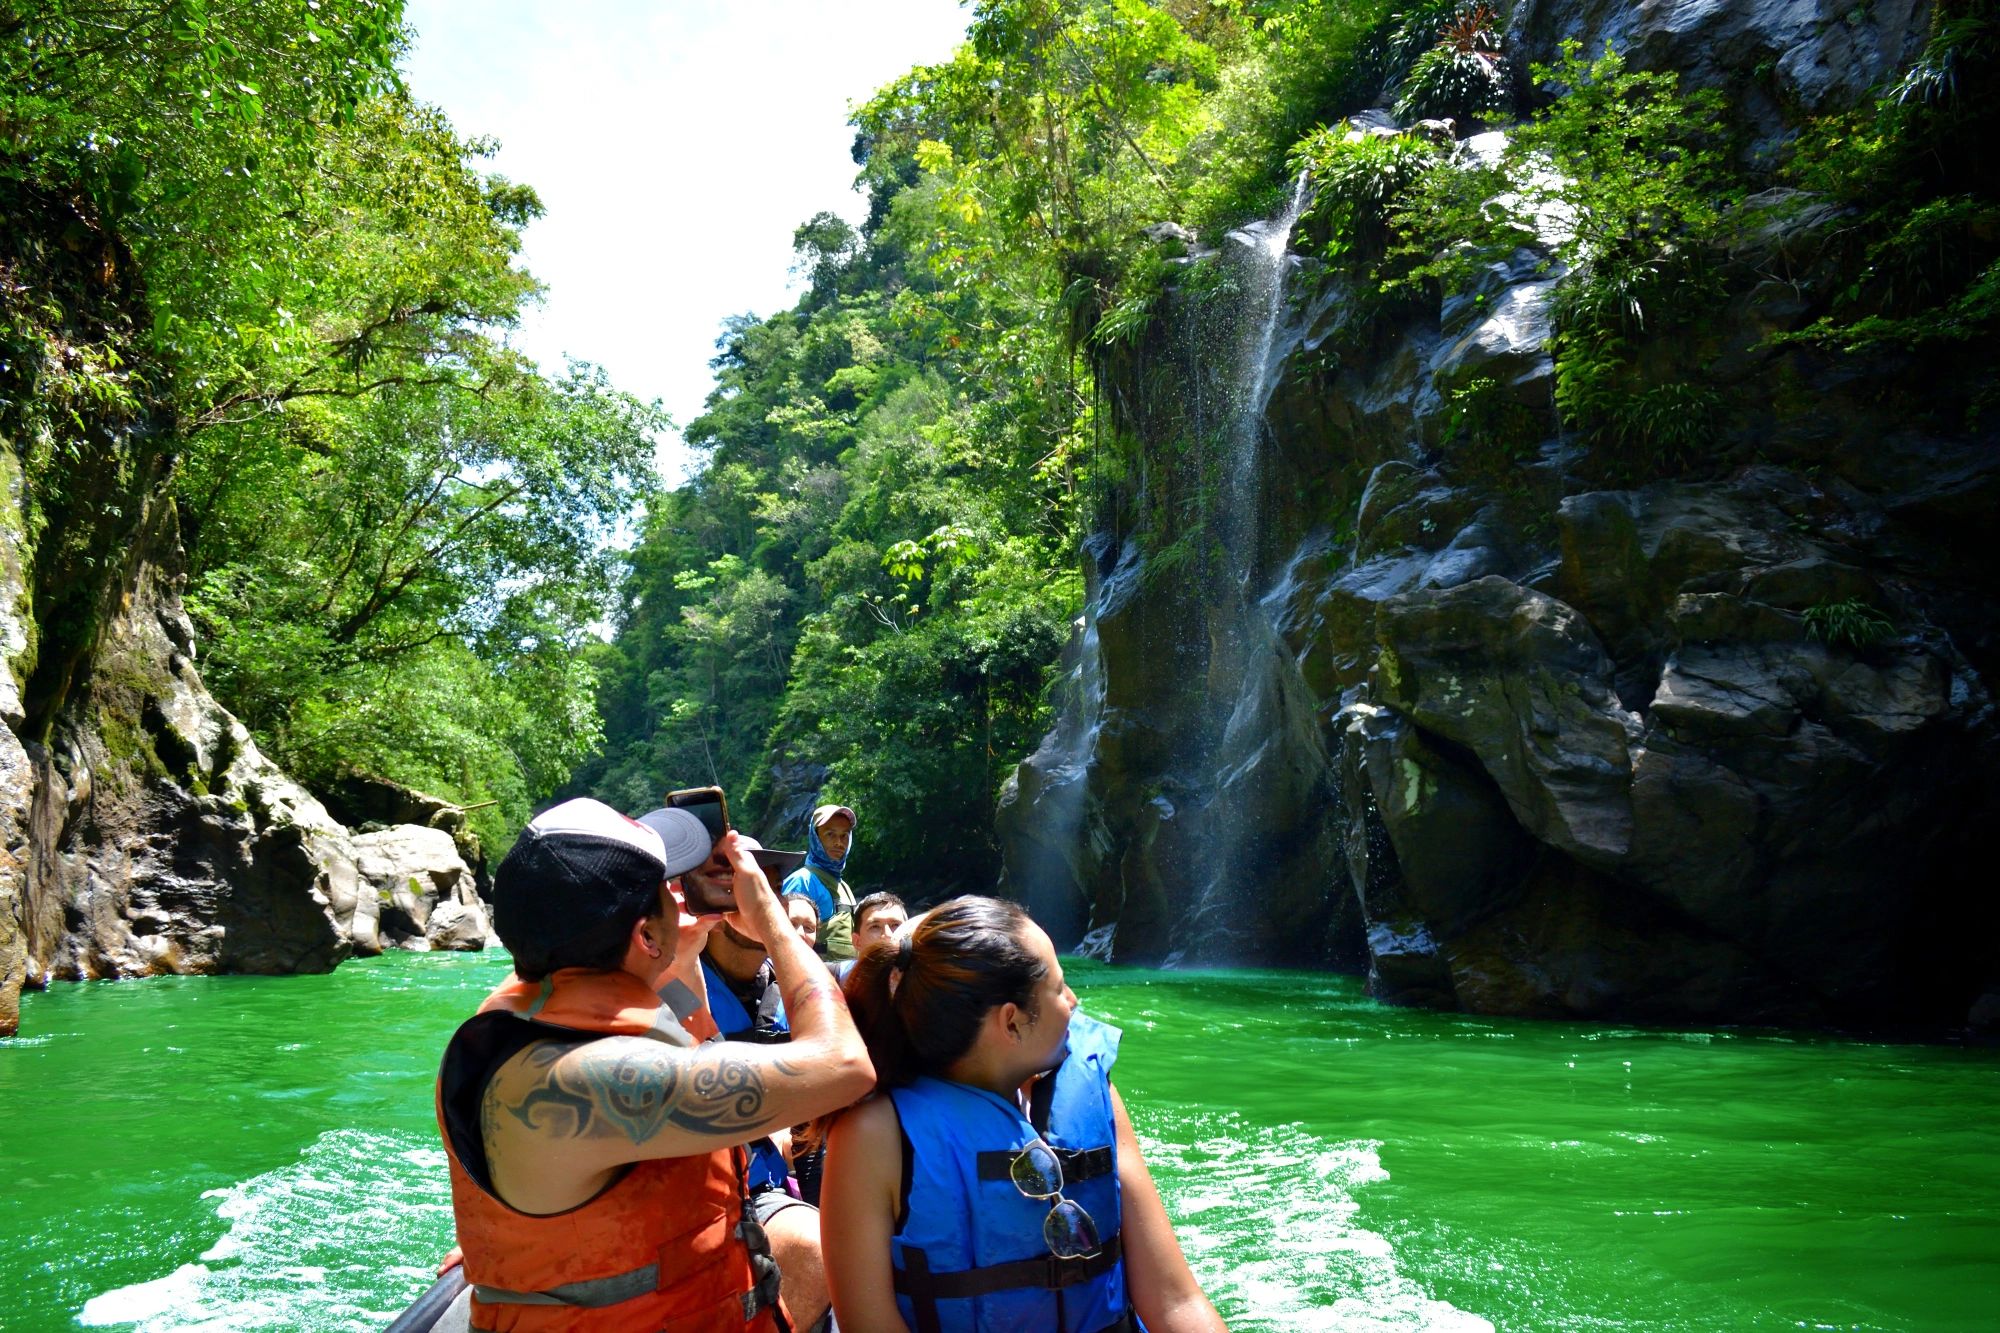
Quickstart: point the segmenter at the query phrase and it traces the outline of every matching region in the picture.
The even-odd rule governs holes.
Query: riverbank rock
[[[482,904],[450,901],[439,904],[432,912],[425,928],[424,941],[429,949],[448,951],[478,951],[498,943]]]
[[[471,825],[465,809],[456,803],[368,773],[350,768],[338,776],[321,796],[331,816],[358,834],[369,834],[397,825],[444,831],[449,836],[456,858],[471,875],[482,897],[490,891],[490,872],[481,840]]]
[[[63,928],[53,937],[37,936],[34,966],[48,979],[84,979],[170,973],[324,971],[360,946],[376,948],[373,901],[360,893],[349,835],[314,798],[265,759],[242,726],[205,692],[187,654],[193,637],[159,565],[142,566],[128,608],[110,623],[89,675],[37,755],[30,897],[58,905]]]
[[[492,937],[488,911],[478,893],[476,876],[461,856],[452,833],[429,825],[403,824],[350,836],[363,895],[372,895],[377,905],[381,946],[483,949]]]
[[[195,660],[195,632],[180,602],[181,545],[169,483],[181,440],[168,410],[146,401],[142,386],[160,379],[150,367],[130,366],[133,395],[107,394],[93,406],[49,412],[33,394],[0,396],[0,1037],[18,1029],[20,990],[52,981],[199,973],[324,971],[352,953],[380,951],[378,896],[362,889],[347,829],[311,794],[280,771],[203,685]],[[29,319],[52,348],[131,348],[134,313],[146,309],[131,256],[78,197],[39,194],[19,182],[0,182],[0,267],[8,276],[0,316]],[[34,384],[15,364],[9,385]],[[21,458],[36,460],[36,477],[24,475]]]

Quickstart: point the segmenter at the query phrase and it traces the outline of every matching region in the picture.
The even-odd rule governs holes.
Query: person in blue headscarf
[[[785,879],[780,896],[800,893],[812,899],[819,911],[818,950],[822,956],[836,961],[855,957],[852,941],[853,913],[857,898],[843,877],[856,823],[854,812],[846,806],[822,805],[813,810],[808,831],[808,848],[805,864]]]

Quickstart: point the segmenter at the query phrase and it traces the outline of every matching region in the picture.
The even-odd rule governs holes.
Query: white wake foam
[[[1339,1330],[1343,1333],[1495,1333],[1491,1322],[1430,1296],[1418,1283],[1400,1272],[1389,1240],[1356,1224],[1357,1191],[1388,1178],[1375,1141],[1326,1142],[1296,1127],[1249,1128],[1234,1116],[1164,1125],[1174,1142],[1141,1133],[1142,1148],[1174,1219],[1179,1240],[1206,1293],[1228,1313],[1234,1333]]]
[[[407,1137],[347,1129],[324,1133],[292,1164],[208,1194],[227,1230],[205,1254],[162,1277],[108,1291],[87,1302],[77,1320],[87,1327],[131,1326],[139,1333],[242,1333],[246,1330],[295,1330],[299,1333],[375,1333],[429,1282],[437,1260],[451,1243],[452,1223],[444,1154]]]
[[[242,1333],[265,1330],[305,1333],[376,1333],[429,1282],[436,1260],[451,1243],[452,1223],[443,1153],[409,1137],[339,1129],[322,1135],[295,1163],[208,1194],[226,1230],[206,1252],[168,1274],[105,1292],[86,1303],[78,1322],[89,1327],[130,1327],[137,1333]],[[1326,1142],[1296,1127],[1252,1128],[1236,1117],[1142,1115],[1142,1143],[1191,1264],[1238,1333],[1493,1333],[1492,1323],[1437,1300],[1400,1270],[1390,1241],[1356,1222],[1358,1192],[1387,1178],[1376,1141]]]

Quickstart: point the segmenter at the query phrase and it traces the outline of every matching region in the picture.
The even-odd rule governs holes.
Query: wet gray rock
[[[1489,376],[1524,397],[1544,402],[1555,367],[1547,349],[1551,333],[1550,303],[1559,275],[1516,277],[1508,269],[1495,277],[1493,294],[1482,300],[1479,291],[1459,298],[1456,310],[1446,310],[1446,321],[1456,315],[1470,324],[1463,333],[1436,351],[1429,369],[1441,390],[1459,386],[1478,376]]]
[[[1376,672],[1381,697],[1428,732],[1472,751],[1499,787],[1520,823],[1538,838],[1588,863],[1612,861],[1626,853],[1632,833],[1629,794],[1630,749],[1639,737],[1638,719],[1621,707],[1611,684],[1611,663],[1581,615],[1563,603],[1495,575],[1459,587],[1411,593],[1385,603],[1376,621],[1382,651]]]
[[[1864,7],[1824,0],[1749,0],[1745,3],[1717,3],[1713,0],[1669,0],[1640,6],[1615,0],[1523,0],[1511,10],[1506,41],[1521,65],[1555,60],[1561,40],[1575,38],[1586,55],[1601,51],[1608,41],[1642,68],[1677,70],[1690,86],[1726,89],[1747,115],[1762,149],[1784,134],[1789,115],[1816,114],[1851,106],[1914,59],[1928,36],[1931,6],[1922,0],[1882,0]]]

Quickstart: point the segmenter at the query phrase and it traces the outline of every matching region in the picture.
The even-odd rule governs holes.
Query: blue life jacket
[[[1119,1030],[1078,1013],[1072,1016],[1067,1057],[1054,1073],[1036,1082],[1028,1115],[1008,1098],[968,1085],[924,1076],[890,1093],[907,1146],[908,1194],[892,1243],[893,1278],[899,1312],[915,1333],[1089,1333],[1141,1328],[1130,1309],[1123,1263],[1116,1131],[1108,1076],[1118,1047]],[[1038,1133],[1062,1159],[1066,1198],[1083,1207],[1096,1224],[1102,1245],[1093,1256],[1060,1260],[1052,1255],[1042,1230],[1053,1201],[1029,1199],[1013,1183],[1009,1167]]]
[[[775,1013],[766,1014],[766,1026],[759,1028],[757,1016],[750,1013],[725,979],[705,956],[701,959],[710,1014],[720,1034],[727,1040],[740,1040],[767,1044],[789,1040],[788,1022],[781,1008],[772,1003],[760,1004],[760,1011],[775,1008]],[[746,1187],[752,1191],[769,1187],[785,1189],[789,1168],[783,1153],[770,1138],[760,1138],[746,1145],[749,1157]],[[775,993],[774,980],[767,989]]]

